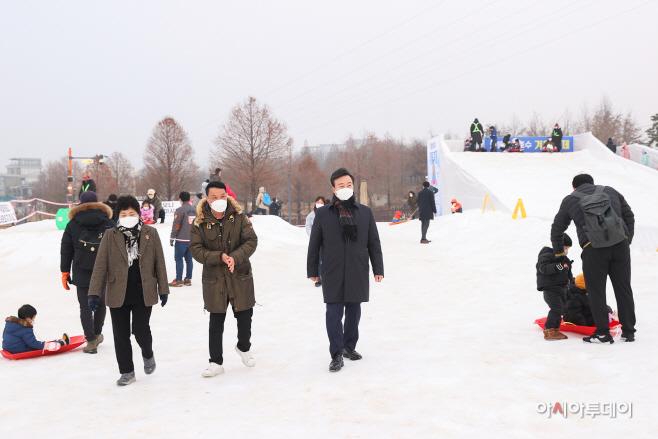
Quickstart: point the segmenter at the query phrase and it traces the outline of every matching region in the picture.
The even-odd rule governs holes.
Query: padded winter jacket
[[[93,260],[99,249],[103,233],[115,226],[115,222],[111,219],[113,214],[112,209],[104,203],[86,203],[73,207],[68,214],[69,220],[62,237],[60,251],[61,260],[60,265],[61,272],[72,272],[72,284],[84,288],[89,287],[93,269]],[[94,238],[90,243],[81,242],[81,233],[86,230],[94,231]],[[82,266],[87,266],[92,269],[86,269]],[[96,230],[99,235],[95,235]]]
[[[551,241],[555,255],[559,255],[564,252],[563,239],[563,234],[569,226],[572,220],[575,223],[581,248],[585,248],[590,243],[583,229],[585,221],[584,213],[580,205],[580,199],[570,195],[563,199],[561,205],[552,225],[551,232]],[[630,207],[623,196],[614,189],[606,186],[604,192],[610,197],[612,206],[616,213],[623,219],[629,243],[632,243],[634,232],[634,215]],[[595,192],[597,186],[587,183],[581,185],[576,191],[590,195]]]
[[[566,305],[566,311],[564,317],[564,321],[581,326],[596,326],[593,318],[588,296],[586,291],[579,288],[575,285],[571,284],[569,286],[569,292]]]
[[[555,255],[550,247],[543,247],[538,256],[538,261],[536,265],[537,275],[537,290],[542,291],[547,288],[566,288],[571,279],[571,268],[572,261],[569,261],[569,265],[565,266],[555,261]]]
[[[188,242],[190,241],[190,231],[196,217],[196,209],[190,202],[184,202],[175,212],[170,239],[175,241]]]
[[[36,339],[32,325],[25,320],[14,317],[8,317],[4,328],[3,337],[2,349],[14,354],[38,350],[42,350],[44,347],[44,342]]]
[[[234,199],[229,197],[224,217],[220,220],[213,215],[206,199],[202,200],[197,206],[196,219],[190,233],[190,250],[194,259],[203,265],[202,280],[204,307],[209,313],[226,313],[229,300],[235,311],[242,311],[252,308],[255,304],[254,278],[249,258],[256,251],[258,240],[251,222]],[[224,253],[233,258],[235,263],[233,274],[222,260]]]
[[[149,200],[151,207],[152,205],[153,211],[153,217],[156,223],[160,216],[160,212],[162,209],[162,202],[156,193],[153,198],[149,198],[147,195],[147,200]]]
[[[305,223],[305,229],[308,236],[310,237],[311,235],[312,228],[316,213],[314,209],[307,215]]]

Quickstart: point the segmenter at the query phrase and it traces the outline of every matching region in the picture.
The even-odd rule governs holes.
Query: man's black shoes
[[[614,339],[612,338],[610,334],[602,335],[598,335],[594,334],[586,338],[585,336],[582,341],[589,343],[593,343],[612,344],[614,343]]]
[[[344,364],[343,359],[341,354],[340,353],[333,356],[329,367],[329,371],[332,372],[340,371]]]
[[[622,341],[627,342],[634,342],[635,340],[634,334],[633,333],[627,334],[622,333],[621,338]]]
[[[358,352],[353,349],[349,347],[345,347],[343,350],[343,357],[348,358],[353,361],[359,360],[363,358],[362,357]]]

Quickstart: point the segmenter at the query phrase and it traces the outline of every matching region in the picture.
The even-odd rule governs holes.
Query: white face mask
[[[221,199],[220,199],[211,203],[211,207],[214,211],[219,212],[225,212],[225,211],[227,207],[227,200]]]
[[[335,192],[338,199],[342,201],[345,201],[349,199],[354,195],[354,191],[353,188],[341,188],[343,189],[339,189]]]
[[[325,206],[323,205],[325,204],[319,204],[319,203],[315,205],[317,209],[318,209]]]
[[[139,220],[139,217],[133,216],[126,216],[128,217],[123,217],[119,219],[119,224],[124,227],[130,229],[134,227],[138,224]]]

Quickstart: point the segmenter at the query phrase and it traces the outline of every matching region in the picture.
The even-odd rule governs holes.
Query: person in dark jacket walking
[[[79,198],[81,201],[82,194],[89,191],[92,192],[97,193],[97,190],[95,181],[87,174],[85,174],[82,181],[81,181],[79,193]]]
[[[572,195],[567,196],[562,202],[551,229],[551,239],[557,262],[567,262],[562,235],[572,221],[575,223],[582,252],[583,270],[588,288],[588,294],[593,315],[597,328],[594,335],[583,339],[587,342],[613,343],[614,341],[610,335],[606,299],[606,284],[608,275],[613,286],[618,307],[619,319],[622,326],[622,340],[629,342],[634,341],[636,319],[635,315],[633,294],[631,286],[631,265],[630,246],[634,233],[634,215],[630,207],[622,195],[611,187],[603,187],[603,193],[609,197],[612,209],[621,220],[626,237],[612,246],[594,248],[585,231],[585,214],[580,205],[580,199]],[[574,191],[592,196],[597,190],[593,178],[587,174],[580,174],[574,177],[572,184]]]
[[[471,136],[473,140],[473,147],[476,143],[478,146],[476,151],[482,151],[483,127],[479,121],[476,117],[470,128]]]
[[[99,296],[99,310],[93,313],[88,306],[88,292],[93,271],[100,244],[105,232],[115,226],[115,222],[111,219],[113,215],[112,209],[103,203],[99,203],[95,193],[89,191],[82,194],[82,204],[74,207],[68,213],[69,222],[66,227],[62,236],[60,252],[61,260],[62,283],[65,290],[70,290],[69,283],[76,286],[79,305],[81,322],[87,342],[83,352],[93,354],[97,353],[97,347],[103,340],[102,330],[106,315],[105,296],[102,292]]]
[[[111,208],[113,213],[111,220],[112,219],[115,223],[118,219],[118,214],[115,209],[116,205],[117,198],[118,198],[116,194],[110,194],[107,201],[106,201],[102,203]]]
[[[212,181],[222,182],[221,175],[222,171],[220,168],[216,168],[214,173],[211,173],[208,180],[210,180],[207,182],[214,182]]]
[[[608,140],[605,146],[615,154],[617,153],[617,148],[612,139],[613,138],[608,138]]]
[[[376,223],[371,209],[364,205],[356,203],[354,193],[354,177],[344,168],[340,168],[331,175],[331,181],[334,197],[327,206],[317,209],[310,236],[307,259],[307,277],[314,282],[319,282],[319,271],[320,251],[322,247],[323,275],[322,289],[326,310],[326,323],[331,361],[329,368],[331,372],[339,371],[343,366],[343,356],[353,361],[363,358],[355,349],[359,336],[358,328],[361,315],[361,302],[369,302],[369,261],[376,281],[381,282],[384,277],[384,270],[382,250]],[[345,314],[345,322],[343,327],[343,314]]]
[[[559,330],[566,303],[567,293],[567,287],[570,282],[572,277],[570,268],[573,261],[565,261],[557,262],[551,247],[543,247],[539,254],[536,266],[537,284],[537,290],[543,292],[543,296],[545,301],[549,307],[549,312],[545,323],[544,336],[544,340],[557,340],[569,338],[561,332]],[[565,256],[572,244],[571,238],[565,233],[563,237]]]
[[[557,123],[556,123],[551,135],[554,144],[557,150],[557,152],[560,152],[562,148],[562,141],[563,135],[562,130]]]
[[[103,236],[89,287],[88,306],[92,312],[97,312],[101,294],[107,284],[106,302],[111,314],[116,357],[121,375],[116,385],[124,386],[135,382],[135,370],[133,360],[133,352],[130,339],[132,332],[141,349],[145,374],[151,374],[157,369],[152,347],[153,341],[150,326],[151,309],[160,300],[161,306],[165,306],[168,300],[169,290],[164,255],[161,241],[156,228],[143,224],[139,216],[140,208],[139,202],[132,196],[122,196],[117,201],[117,209],[119,213],[119,221],[116,227],[108,230]]]
[[[170,239],[171,245],[175,247],[174,257],[176,262],[176,278],[168,285],[172,287],[191,286],[193,267],[193,258],[189,248],[190,242],[190,231],[196,217],[196,210],[189,201],[191,197],[189,192],[180,192],[179,199],[181,205],[175,212]],[[186,274],[183,280],[183,269],[186,264]]]
[[[198,204],[196,219],[190,233],[190,249],[195,260],[203,265],[202,277],[204,308],[210,313],[209,330],[209,348],[210,356],[208,366],[201,375],[208,378],[224,373],[223,362],[223,337],[225,320],[229,305],[237,322],[237,331],[238,341],[234,348],[246,367],[255,367],[255,361],[250,353],[253,310],[255,299],[254,278],[250,258],[257,249],[258,239],[251,222],[236,201],[228,195],[225,183],[211,182],[206,188],[206,198]]]
[[[493,152],[497,152],[497,131],[495,127],[491,125],[490,130],[491,147],[490,151]]]
[[[431,220],[433,220],[437,213],[437,210],[435,200],[435,196],[432,190],[430,190],[430,185],[427,181],[423,183],[423,188],[418,195],[418,202],[419,218],[421,221],[421,231],[422,235],[420,243],[425,244],[431,243],[426,236],[429,226]]]

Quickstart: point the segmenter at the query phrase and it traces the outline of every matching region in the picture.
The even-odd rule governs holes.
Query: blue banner
[[[547,140],[547,137],[512,137],[509,144],[512,144],[514,140],[518,138],[524,152],[542,152],[544,142]],[[564,153],[567,152],[573,152],[574,148],[573,137],[563,137],[562,142],[562,147],[560,152]],[[484,146],[488,152],[491,150],[491,138],[488,137],[484,139]],[[498,137],[496,145],[499,153],[503,146],[502,137]]]

